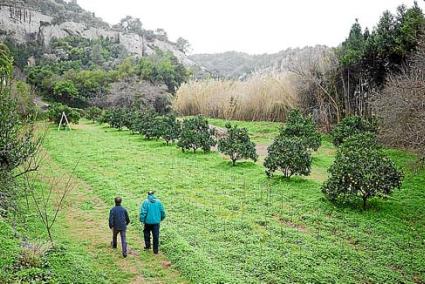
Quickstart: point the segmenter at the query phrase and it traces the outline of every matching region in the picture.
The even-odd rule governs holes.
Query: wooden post
[[[67,127],[68,125],[69,130],[72,130],[70,126],[69,122],[65,113],[66,112],[62,112],[62,114],[58,128],[58,132],[59,131],[61,127],[64,120],[65,120]]]

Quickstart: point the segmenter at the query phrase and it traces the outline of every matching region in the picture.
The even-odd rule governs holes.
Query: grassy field
[[[423,283],[425,279],[425,213],[422,208],[425,201],[425,170],[414,176],[407,170],[403,190],[396,192],[389,201],[371,200],[370,209],[365,211],[355,204],[336,206],[324,199],[320,189],[321,182],[326,178],[326,170],[332,162],[335,150],[328,141],[314,154],[312,177],[296,178],[286,181],[278,176],[268,180],[260,163],[243,162],[234,167],[218,153],[183,153],[174,146],[167,146],[160,141],[146,141],[140,136],[83,121],[71,132],[51,129],[44,145],[56,170],[46,170],[46,173],[70,172],[79,163],[73,175],[78,185],[71,198],[69,206],[56,229],[60,239],[83,251],[96,271],[102,271],[109,282],[121,270],[123,282],[138,281],[138,275],[143,275],[141,280],[154,282],[251,283],[265,282],[270,283],[306,282],[315,283]],[[158,196],[165,204],[168,216],[162,225],[161,249],[164,254],[157,259],[141,250],[141,228],[137,220],[138,209],[148,190],[156,190]],[[135,253],[125,261],[109,250],[109,231],[107,227],[107,213],[116,195],[121,195],[133,221],[129,231],[129,245]],[[240,122],[240,126],[247,127],[257,143],[269,143],[279,126],[274,123]],[[399,166],[405,166],[413,157],[400,151],[388,150]],[[209,120],[213,125],[224,126],[224,120]],[[162,263],[171,261],[171,268]]]

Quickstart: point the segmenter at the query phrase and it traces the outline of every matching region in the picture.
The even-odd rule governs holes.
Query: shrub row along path
[[[71,216],[64,219],[64,224],[58,224],[57,230],[64,228],[93,255],[94,260],[104,267],[111,265],[110,271],[122,269],[129,274],[128,281],[219,283],[289,283],[293,282],[388,283],[409,283],[425,281],[425,214],[423,210],[425,171],[416,176],[407,175],[402,192],[398,191],[388,201],[370,200],[371,209],[364,211],[355,206],[335,206],[324,199],[320,189],[323,174],[332,163],[335,150],[327,141],[313,156],[313,175],[308,178],[295,177],[288,181],[278,177],[267,179],[261,163],[240,162],[234,167],[225,159],[216,153],[205,154],[189,152],[183,153],[174,146],[167,146],[161,141],[146,141],[140,136],[83,121],[72,131],[58,131],[52,126],[45,147],[54,163],[70,173],[78,162],[74,175],[79,185],[69,201]],[[158,196],[165,204],[168,215],[162,226],[161,250],[167,257],[156,258],[142,250],[141,231],[137,221],[138,209],[148,190],[157,190]],[[129,229],[129,245],[135,252],[127,259],[123,260],[118,252],[109,249],[110,232],[106,225],[108,212],[115,195],[121,195],[133,221]],[[256,143],[269,143],[274,130],[255,123],[247,123]],[[412,156],[399,151],[388,151],[400,166],[412,160]],[[85,228],[73,229],[78,222],[83,222]],[[171,268],[165,268],[166,261],[171,261]]]

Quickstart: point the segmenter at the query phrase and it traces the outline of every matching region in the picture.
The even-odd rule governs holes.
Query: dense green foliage
[[[376,137],[372,134],[368,133],[353,135],[349,138],[339,147],[334,164],[329,168],[330,178],[322,185],[322,191],[330,200],[347,199],[359,197],[363,198],[363,207],[366,208],[367,199],[377,196],[385,198],[391,194],[393,189],[401,187],[403,175],[396,167],[394,163],[386,156],[376,141]]]
[[[267,176],[271,177],[275,171],[281,171],[286,178],[289,178],[293,175],[304,175],[306,176],[310,174],[312,161],[311,156],[302,139],[297,137],[292,138],[282,137],[277,137],[274,141],[268,148],[268,154],[264,162]]]
[[[375,134],[378,132],[378,127],[376,119],[365,119],[359,116],[350,116],[345,118],[337,125],[335,127],[331,132],[332,141],[335,146],[342,144],[346,139],[354,135],[362,133],[367,132]]]
[[[125,127],[129,126],[129,122],[130,112],[129,110],[125,108],[116,107],[111,109],[106,110],[102,118],[102,122],[108,123],[111,127],[121,130]]]
[[[345,67],[354,71],[350,76],[356,76],[356,71],[362,72],[366,71],[369,76],[379,85],[383,83],[386,75],[388,72],[398,68],[404,61],[409,53],[417,46],[419,33],[421,34],[425,23],[425,19],[422,11],[416,2],[410,9],[400,5],[395,15],[387,11],[384,12],[375,28],[371,32],[367,29],[363,32],[361,26],[357,20],[353,25],[346,41],[343,42],[339,50],[339,56],[341,64]],[[355,70],[358,66],[362,70]]]
[[[149,140],[153,138],[158,139],[161,137],[162,133],[162,118],[154,111],[150,109],[147,109],[142,112],[140,116],[139,124],[138,128],[140,133],[145,136],[145,138]]]
[[[292,110],[289,114],[287,119],[280,131],[281,136],[290,138],[293,137],[297,137],[301,139],[304,143],[307,148],[316,151],[320,147],[321,143],[321,135],[316,129],[315,125],[311,117],[304,117],[299,110]]]
[[[171,52],[166,52],[159,50],[154,54],[137,59],[132,57],[128,57],[121,45],[114,41],[102,38],[91,40],[75,36],[71,36],[60,39],[54,39],[51,43],[49,48],[55,59],[37,58],[37,65],[27,67],[28,82],[35,87],[37,91],[46,98],[76,107],[85,107],[91,103],[94,98],[101,97],[108,93],[112,83],[130,77],[136,77],[141,80],[149,81],[155,84],[165,84],[170,93],[174,93],[181,84],[187,80],[189,73]]]
[[[85,117],[90,120],[94,122],[99,121],[102,119],[103,112],[102,109],[101,109],[97,107],[90,107],[85,110]]]
[[[161,120],[160,122],[161,128],[161,138],[165,140],[167,144],[171,142],[177,141],[180,136],[181,128],[181,123],[176,117],[174,114],[170,113],[171,114],[164,115]]]
[[[16,199],[20,190],[16,183],[16,177],[25,171],[17,172],[18,168],[34,155],[38,147],[39,143],[38,139],[34,138],[34,129],[31,117],[22,117],[19,112],[16,98],[11,97],[11,85],[13,69],[13,59],[6,45],[0,44],[0,215],[6,214],[8,208],[16,208]]]
[[[183,152],[186,150],[192,150],[195,152],[199,147],[205,152],[209,152],[214,145],[216,145],[216,142],[213,136],[215,131],[209,126],[208,121],[205,117],[200,115],[190,118],[184,119],[182,123],[182,127],[179,140],[177,146],[181,148]]]
[[[59,124],[62,118],[63,113],[65,113],[69,123],[78,123],[81,117],[80,111],[77,109],[66,106],[59,103],[54,103],[56,104],[52,104],[49,108],[48,115],[49,120],[55,123],[55,124]],[[66,128],[66,122],[64,119],[62,122],[62,126]]]
[[[153,82],[163,82],[167,87],[170,93],[174,94],[180,85],[187,80],[189,73],[186,69],[171,52],[165,52],[157,50],[156,54],[152,56],[148,57],[141,58],[138,64],[136,73],[143,79]]]
[[[226,128],[227,132],[223,138],[219,139],[218,144],[218,150],[222,153],[230,157],[233,166],[235,165],[237,160],[244,159],[250,159],[256,162],[258,157],[256,152],[255,143],[251,142],[246,128],[240,128],[235,125],[233,127],[230,123],[226,123]]]

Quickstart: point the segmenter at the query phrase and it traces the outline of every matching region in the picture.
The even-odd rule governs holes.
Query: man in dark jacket
[[[109,226],[113,233],[112,243],[112,248],[117,248],[117,237],[118,233],[120,233],[122,248],[122,253],[123,257],[127,257],[127,253],[126,232],[127,226],[130,222],[127,210],[123,207],[121,205],[122,200],[121,197],[115,197],[115,206],[110,210],[109,221]]]
[[[145,249],[147,250],[151,248],[150,236],[150,232],[152,232],[153,238],[153,250],[154,254],[158,254],[159,244],[159,236],[160,222],[165,219],[165,211],[163,206],[159,199],[156,198],[153,191],[150,191],[147,198],[141,206],[140,211],[140,220],[144,225],[144,233]]]

